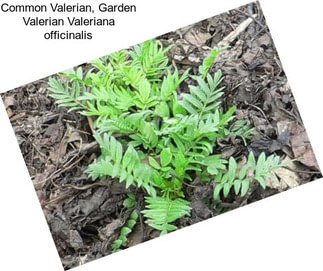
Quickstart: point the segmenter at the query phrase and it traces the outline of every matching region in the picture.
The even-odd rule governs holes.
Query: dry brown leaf
[[[75,249],[79,249],[83,247],[84,246],[82,237],[81,236],[77,230],[70,230],[69,235],[69,240],[70,238],[69,242],[71,246]]]
[[[104,227],[99,229],[99,236],[101,240],[106,240],[114,234],[115,230],[120,229],[118,228],[122,227],[123,223],[121,219],[116,219],[114,220],[108,224]]]
[[[270,188],[279,190],[280,191],[286,190],[286,189],[295,187],[299,185],[298,179],[299,181],[299,179],[298,175],[294,172],[285,168],[279,168],[273,171],[275,173],[271,178],[265,177],[266,186]],[[289,168],[293,169],[297,169],[295,163],[291,161],[290,157],[286,157],[282,162],[283,163],[287,163]]]
[[[294,128],[293,135],[290,139],[291,143],[291,147],[295,157],[297,160],[305,165],[316,169],[319,170],[319,167],[316,160],[313,150],[311,146],[306,132],[304,128],[305,127],[299,126],[301,125],[296,125]]]
[[[261,36],[261,37],[256,40],[256,42],[259,46],[263,46],[268,47],[271,45],[272,41],[272,40],[269,34],[267,33],[265,33],[265,34]]]
[[[13,95],[11,96],[6,96],[3,101],[5,106],[5,108],[7,108],[11,106],[14,106],[16,102],[16,101]]]
[[[138,244],[142,242],[143,239],[143,235],[142,230],[140,226],[141,225],[137,225],[134,229],[132,233],[129,235],[128,242],[128,246],[133,246]]]
[[[281,186],[287,185],[290,189],[299,185],[299,181],[298,183],[299,178],[297,174],[294,172],[288,169],[284,168],[280,167],[282,168],[278,168],[273,172],[279,177],[281,184]],[[289,157],[287,157],[281,162],[283,163],[287,163],[289,168],[294,169],[296,169],[296,165],[291,160]]]
[[[297,122],[289,119],[285,119],[285,120],[278,121],[277,123],[277,127],[278,135],[280,135],[287,132],[291,131],[292,128],[296,123]]]
[[[198,47],[200,47],[205,44],[207,40],[208,40],[212,37],[209,33],[197,32],[193,29],[192,29],[186,33],[185,36],[185,40],[189,42],[189,43]]]
[[[273,176],[269,178],[267,177],[263,178],[265,179],[266,187],[268,187],[272,189],[276,189],[280,191],[284,190],[288,188],[287,184],[285,182],[281,182],[277,177],[278,176],[274,175]]]

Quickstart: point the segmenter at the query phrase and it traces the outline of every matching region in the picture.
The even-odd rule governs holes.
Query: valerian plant
[[[49,78],[50,94],[60,106],[68,107],[70,111],[76,111],[93,119],[94,136],[102,152],[95,162],[88,166],[87,172],[93,180],[107,177],[114,181],[125,182],[126,189],[132,186],[144,189],[146,194],[145,201],[146,205],[142,213],[146,219],[146,223],[164,234],[177,228],[173,222],[184,215],[189,215],[191,209],[183,189],[183,185],[192,181],[198,176],[200,180],[215,181],[214,200],[219,200],[223,197],[227,197],[231,191],[244,196],[248,190],[250,182],[256,181],[265,189],[265,178],[270,178],[273,169],[280,167],[279,157],[271,156],[267,158],[263,152],[257,160],[251,152],[247,163],[238,169],[236,159],[231,157],[228,161],[216,153],[217,140],[228,136],[239,137],[245,142],[250,139],[252,129],[242,120],[234,120],[235,105],[224,112],[221,108],[221,98],[225,87],[221,87],[222,75],[220,69],[212,75],[209,71],[221,49],[214,47],[198,69],[199,75],[189,75],[189,69],[181,74],[169,64],[166,54],[169,48],[164,48],[158,40],[149,40],[128,50],[123,50],[93,61],[92,68],[84,75],[81,68],[64,72],[61,79]],[[122,238],[114,244],[114,250],[118,250],[130,229],[121,234]],[[190,77],[188,93],[180,93],[179,88]]]
[[[130,215],[128,220],[127,220],[125,224],[121,229],[119,235],[115,241],[111,244],[110,248],[112,252],[117,252],[121,250],[121,246],[128,242],[128,235],[132,232],[133,228],[137,222],[138,216],[138,215],[135,209]]]

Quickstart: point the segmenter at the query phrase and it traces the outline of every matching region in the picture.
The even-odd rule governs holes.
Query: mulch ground
[[[275,153],[285,159],[296,159],[287,167],[276,171],[277,178],[268,183],[265,192],[257,186],[252,187],[246,196],[242,198],[231,195],[223,202],[216,204],[211,201],[213,189],[213,182],[201,183],[197,181],[185,187],[185,193],[191,202],[192,212],[191,216],[182,218],[177,222],[179,228],[184,227],[321,177],[321,174],[284,72],[258,2],[247,5],[158,37],[164,45],[174,45],[169,52],[170,63],[177,66],[181,72],[188,68],[194,73],[212,47],[220,44],[230,46],[217,60],[212,70],[221,69],[224,77],[223,84],[226,88],[223,105],[225,110],[232,105],[237,105],[237,119],[244,119],[255,128],[252,140],[245,146],[240,139],[229,138],[218,141],[219,151],[226,158],[233,156],[239,159],[251,151],[258,154],[264,151],[268,155]],[[66,109],[57,107],[53,100],[48,96],[47,83],[48,77],[15,89],[2,95],[3,100],[32,180],[62,261],[64,268],[68,269],[111,253],[109,247],[118,235],[130,212],[123,207],[123,201],[130,190],[136,195],[138,201],[137,209],[143,208],[143,191],[131,189],[126,190],[123,184],[106,180],[92,182],[84,172],[88,164],[92,162],[98,154],[98,148],[93,139],[87,119],[76,113],[67,113]],[[146,225],[141,217],[130,235],[126,248],[156,237],[159,233]],[[247,21],[249,25],[236,37],[228,35],[233,33]],[[182,84],[181,91],[186,91],[186,85]],[[82,66],[87,70],[87,65]]]

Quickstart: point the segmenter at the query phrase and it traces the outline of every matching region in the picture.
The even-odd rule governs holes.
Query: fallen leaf
[[[243,54],[242,59],[244,63],[248,65],[252,64],[255,60],[256,59],[262,55],[263,51],[263,49],[261,48],[251,48],[253,49],[249,49],[246,53]]]
[[[305,127],[299,126],[301,125],[296,125],[293,130],[293,134],[290,138],[291,146],[293,153],[296,159],[303,164],[309,167],[315,168],[315,169],[319,170],[319,167],[316,160],[313,150],[311,146],[306,132],[304,128]]]
[[[16,101],[13,95],[11,96],[6,96],[3,101],[5,106],[5,108],[7,108],[11,106],[14,106],[16,102]]]
[[[272,42],[272,40],[269,34],[267,33],[266,33],[256,40],[256,42],[259,46],[264,47],[266,48],[270,46]]]
[[[138,224],[133,230],[131,234],[129,235],[128,242],[128,246],[130,247],[138,244],[142,242],[143,240],[143,234],[141,226]]]
[[[110,223],[108,224],[104,227],[99,229],[99,236],[101,240],[108,240],[113,235],[115,231],[121,227],[122,227],[123,223],[121,219],[115,219]]]
[[[208,40],[212,37],[209,33],[197,32],[196,30],[192,29],[186,33],[184,37],[186,38],[184,39],[193,45],[199,47],[205,44],[207,40]]]
[[[285,182],[281,182],[277,177],[278,176],[274,175],[270,178],[268,177],[263,178],[265,179],[266,187],[268,187],[272,189],[276,189],[280,191],[282,191],[288,188],[287,184]]]
[[[70,234],[69,237],[70,241],[70,245],[75,249],[79,249],[83,247],[84,246],[82,237],[80,235],[78,231],[76,230],[70,230]]]
[[[291,188],[295,187],[299,185],[299,181],[298,183],[299,178],[297,174],[294,172],[288,169],[281,167],[276,169],[275,168],[274,172],[279,178],[280,179],[281,187],[285,187],[283,186],[286,185],[290,188]],[[287,166],[292,169],[296,169],[296,165],[292,162],[290,158],[286,156],[286,158],[281,162],[288,164]]]

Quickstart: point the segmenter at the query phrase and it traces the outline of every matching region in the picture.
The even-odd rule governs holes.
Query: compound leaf
[[[146,209],[142,212],[144,216],[148,219],[147,222],[150,226],[165,233],[168,231],[176,229],[176,226],[170,224],[182,216],[189,215],[191,209],[188,202],[182,199],[176,198],[178,199],[173,200],[163,197],[146,197]]]

